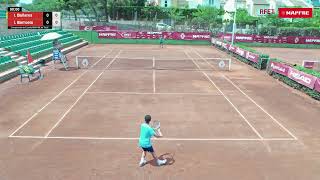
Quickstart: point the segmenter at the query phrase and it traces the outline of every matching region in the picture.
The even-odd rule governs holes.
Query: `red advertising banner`
[[[135,39],[137,38],[137,34],[136,32],[132,32],[118,31],[106,31],[102,32],[98,32],[98,36],[99,38],[103,38],[120,39]]]
[[[236,47],[236,52],[235,53],[245,58],[246,51],[238,47]]]
[[[213,39],[212,42],[216,44],[215,45],[221,46],[223,48],[229,51],[239,55],[243,57],[244,58],[245,58],[250,61],[257,63],[259,62],[260,55],[253,53],[250,52],[240,48],[236,46],[232,46],[231,44],[222,42],[216,39]]]
[[[79,30],[90,31],[92,30],[97,31],[114,31],[118,30],[118,27],[116,26],[79,26]]]
[[[210,32],[174,32],[171,34],[172,38],[172,39],[179,40],[210,40],[211,37]]]
[[[257,63],[259,61],[259,57],[260,57],[258,54],[252,53],[248,51],[246,51],[246,59],[250,60],[251,61]]]
[[[159,39],[161,35],[162,36],[166,39],[183,40],[206,40],[210,41],[211,37],[209,32],[160,32],[140,32],[130,31],[126,32],[122,31],[99,31],[98,37],[101,38],[122,38],[141,39]]]
[[[317,79],[317,78],[313,76],[297,70],[293,68],[290,68],[288,73],[288,77],[293,80],[297,82],[298,82],[298,83],[310,88],[311,89],[313,89],[315,85],[315,83]]]
[[[289,73],[290,66],[283,64],[279,62],[270,61],[270,67],[272,71],[283,75],[286,76],[288,76],[288,71]]]
[[[234,54],[236,51],[236,47],[231,45],[229,47],[229,51],[233,52]]]
[[[317,78],[316,83],[315,81],[315,86],[314,87],[316,91],[320,92],[320,78]]]
[[[279,8],[278,10],[278,14],[280,15],[277,15],[281,18],[312,18],[313,15],[312,12],[313,9],[311,8]]]
[[[280,43],[299,44],[320,44],[320,37],[300,36],[263,36],[255,35],[239,34],[235,34],[235,42],[250,42],[269,43]],[[231,34],[220,34],[217,36],[221,39],[228,40],[226,41],[231,41]]]

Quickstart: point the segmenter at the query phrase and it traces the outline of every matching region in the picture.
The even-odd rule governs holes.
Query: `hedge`
[[[258,30],[259,35],[263,35],[278,36],[320,36],[320,29],[317,27],[280,27],[272,26],[268,26],[262,28]]]
[[[301,84],[300,84],[293,80],[285,76],[271,71],[267,71],[269,75],[273,76],[274,78],[279,80],[292,87],[294,87],[293,88],[305,93],[311,97],[317,100],[320,100],[320,92],[317,91],[313,89],[311,89]],[[305,73],[313,75],[317,77],[320,77],[320,73],[313,70],[308,69],[298,65],[296,66],[290,66]],[[277,59],[270,59],[270,60],[278,62],[284,63],[286,63],[281,60]],[[268,63],[269,65],[269,62]]]
[[[310,49],[320,49],[320,45],[310,44],[289,44],[273,43],[259,43],[255,42],[251,43],[240,42],[236,44],[239,46],[256,47],[268,47],[285,48],[293,48]]]

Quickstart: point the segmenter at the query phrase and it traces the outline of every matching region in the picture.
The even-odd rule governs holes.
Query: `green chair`
[[[19,66],[20,77],[21,79],[21,83],[23,82],[23,78],[28,78],[30,83],[31,79],[31,77],[34,77],[37,73],[38,75],[37,79],[42,79],[42,74],[39,66],[39,69],[35,69],[32,65],[21,65],[23,66]]]

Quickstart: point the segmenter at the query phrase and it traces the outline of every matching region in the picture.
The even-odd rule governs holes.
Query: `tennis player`
[[[164,38],[161,34],[160,39],[160,47],[163,48],[164,47],[163,43],[164,45]]]
[[[150,115],[146,115],[145,118],[145,123],[142,123],[140,127],[140,132],[139,145],[142,149],[143,150],[141,159],[139,165],[140,167],[144,166],[147,162],[146,158],[146,154],[147,152],[151,153],[151,154],[156,161],[159,166],[166,164],[166,159],[162,160],[158,159],[158,158],[156,155],[152,146],[151,140],[152,136],[154,136],[158,138],[162,136],[158,134],[157,133],[150,125],[151,117]]]

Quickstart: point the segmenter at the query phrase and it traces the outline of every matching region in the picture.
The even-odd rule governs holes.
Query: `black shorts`
[[[146,148],[142,147],[140,147],[144,150],[142,151],[145,151],[153,153],[154,151],[152,146]]]

